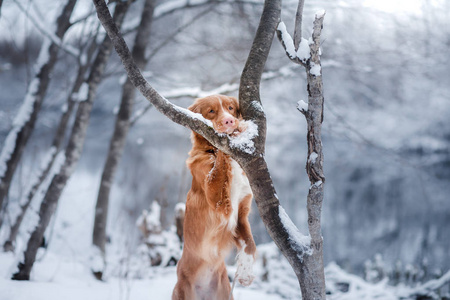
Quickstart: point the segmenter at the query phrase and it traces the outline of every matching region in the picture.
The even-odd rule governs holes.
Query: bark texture
[[[323,24],[324,15],[316,15],[314,22],[312,38],[313,42],[310,46],[311,58],[306,68],[307,77],[308,101],[308,111],[304,112],[307,122],[307,128],[308,158],[306,168],[311,185],[307,199],[308,223],[309,231],[311,238],[312,256],[305,256],[304,267],[301,269],[300,278],[310,278],[306,283],[300,281],[303,299],[326,299],[325,292],[325,283],[323,259],[323,240],[321,230],[321,213],[324,194],[324,185],[325,179],[323,171],[323,158],[321,134],[321,128],[323,120],[323,110],[324,104],[323,87],[321,67],[319,51],[320,45],[320,36]],[[320,70],[318,75],[317,69]]]
[[[103,169],[99,191],[96,205],[94,226],[93,233],[93,244],[98,247],[103,255],[105,254],[107,217],[110,192],[119,162],[122,155],[130,125],[130,120],[132,115],[136,89],[128,77],[122,88],[122,95],[120,107],[116,119],[114,131],[110,143],[106,161]],[[141,16],[141,20],[136,35],[132,55],[139,69],[144,69],[148,60],[145,55],[147,46],[149,42],[151,27],[155,5],[155,0],[146,0],[144,6]]]
[[[311,184],[307,198],[308,226],[309,232],[311,239],[310,243],[312,251],[311,255],[305,255],[298,269],[295,270],[299,281],[302,293],[302,299],[326,299],[325,290],[325,283],[323,259],[323,240],[321,230],[321,213],[324,194],[324,185],[325,179],[323,171],[323,157],[321,135],[321,128],[323,120],[323,113],[324,101],[322,75],[320,57],[320,37],[323,24],[324,12],[316,14],[313,26],[312,42],[309,46],[310,50],[310,58],[305,61],[293,57],[286,53],[291,60],[304,66],[307,75],[308,106],[307,110],[300,108],[298,109],[306,116],[307,126],[307,134],[308,156],[306,170]],[[301,20],[298,15],[303,9],[303,0],[299,0],[299,5],[297,13],[295,29],[297,44],[294,39],[294,45],[297,50],[301,37],[298,33],[301,31]],[[279,32],[279,38],[286,50],[286,46]]]
[[[96,7],[99,19],[114,43],[115,48],[121,59],[131,81],[150,102],[162,113],[174,122],[189,128],[206,138],[210,143],[235,159],[241,166],[247,175],[257,204],[260,215],[270,235],[292,266],[298,277],[305,299],[325,299],[314,297],[308,295],[321,295],[322,291],[308,291],[317,289],[311,276],[317,276],[316,264],[305,266],[305,262],[309,261],[308,257],[312,260],[314,256],[308,256],[311,251],[310,246],[294,238],[286,226],[286,221],[292,223],[287,216],[281,217],[283,212],[276,194],[264,157],[264,149],[266,133],[266,119],[261,104],[259,89],[262,74],[279,20],[281,9],[281,0],[266,0],[257,32],[251,50],[241,77],[239,94],[240,106],[244,119],[253,121],[258,127],[258,136],[253,139],[256,150],[249,154],[238,148],[231,147],[229,137],[219,135],[210,127],[199,119],[193,117],[182,108],[177,107],[158,94],[142,76],[117,28],[113,24],[104,0],[93,0]],[[309,225],[315,228],[317,217]],[[311,209],[315,208],[311,202]],[[311,87],[311,93],[315,92]]]
[[[44,234],[52,216],[56,210],[59,198],[79,159],[83,146],[90,114],[98,85],[100,82],[108,59],[112,49],[112,44],[110,39],[106,36],[101,45],[91,68],[87,83],[89,87],[88,98],[79,104],[71,134],[65,152],[65,158],[59,170],[52,179],[40,207],[39,214],[39,222],[34,231],[33,231],[27,244],[27,248],[24,254],[24,262],[18,265],[19,271],[13,275],[12,279],[19,280],[29,280],[31,270],[36,258],[37,251],[43,240]],[[114,20],[120,27],[130,2],[118,2],[115,9]]]
[[[14,142],[14,147],[12,151],[5,146],[2,150],[2,157],[7,158],[5,162],[5,169],[0,176],[0,228],[2,224],[3,214],[3,200],[7,197],[12,179],[22,155],[24,149],[34,129],[35,124],[48,88],[50,80],[50,75],[56,63],[58,52],[60,48],[57,44],[51,43],[48,49],[41,49],[41,51],[47,51],[47,59],[40,67],[31,83],[36,82],[38,87],[33,91],[29,90],[27,95],[33,98],[31,112],[29,112],[29,116],[25,122],[20,121],[14,125],[7,138]],[[56,22],[56,28],[55,35],[61,40],[70,26],[70,18],[77,0],[68,0]],[[43,47],[47,44],[44,42]],[[31,91],[32,95],[28,95]],[[31,89],[30,85],[28,88]]]

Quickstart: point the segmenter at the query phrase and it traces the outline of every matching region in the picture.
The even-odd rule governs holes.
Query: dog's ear
[[[189,110],[195,113],[201,113],[201,111],[198,99],[195,99],[194,103],[188,107],[188,111]]]

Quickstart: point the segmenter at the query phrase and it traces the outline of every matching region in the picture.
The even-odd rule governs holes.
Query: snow
[[[89,88],[89,84],[87,82],[83,82],[78,92],[73,94],[72,96],[72,100],[80,102],[85,101],[88,99]]]
[[[262,106],[258,101],[255,100],[251,102],[251,106],[255,108],[257,110],[262,113],[264,113],[264,110]]]
[[[308,111],[308,103],[307,103],[303,100],[301,100],[297,102],[297,109],[298,109],[304,112]]]
[[[234,148],[237,148],[249,154],[253,154],[255,150],[254,143],[252,139],[258,136],[258,127],[253,121],[249,120],[241,120],[241,125],[247,126],[246,130],[242,132],[238,135],[234,137],[230,137],[230,146]]]
[[[213,125],[211,121],[203,117],[203,115],[198,113],[195,113],[187,109],[181,107],[175,106],[174,105],[175,110],[188,116],[192,118],[200,121],[204,123],[208,126],[213,128]]]
[[[313,164],[315,163],[317,158],[318,158],[318,154],[316,152],[312,152],[309,157],[308,160],[310,162]]]
[[[317,76],[321,76],[321,68],[320,64],[316,64],[313,62],[311,62],[310,70],[310,74],[311,74],[317,77]]]
[[[161,229],[160,216],[161,212],[161,208],[157,201],[153,201],[150,208],[150,213],[146,210],[144,210],[141,216],[137,219],[136,224],[139,227],[145,225],[148,230],[151,231],[160,231]]]
[[[281,39],[285,47],[287,53],[291,59],[295,59],[297,56],[292,38],[289,33],[288,33],[285,25],[284,22],[280,22],[278,25],[277,30],[280,31],[281,35]]]
[[[322,9],[318,10],[315,14],[315,17],[318,18],[323,18],[326,12],[324,9]]]
[[[185,213],[186,208],[186,204],[182,202],[180,202],[176,204],[175,207],[174,211],[175,211],[177,217],[180,216]]]
[[[38,90],[40,82],[39,78],[36,75],[30,83],[28,87],[27,93],[23,102],[16,116],[13,121],[12,128],[8,134],[5,140],[0,157],[0,179],[4,176],[7,169],[7,164],[13,152],[16,145],[17,136],[22,128],[29,120],[33,110],[34,104],[36,100],[36,94]],[[36,63],[37,72],[39,72],[40,68],[45,64],[48,58],[48,54],[50,43],[45,41],[41,48],[37,64]]]
[[[310,52],[309,41],[307,40],[308,39],[302,38],[300,42],[299,47],[296,53],[296,55],[298,58],[304,62],[306,62],[310,57]]]
[[[289,238],[291,245],[299,254],[300,261],[302,260],[304,255],[311,255],[313,252],[313,250],[310,246],[311,238],[309,235],[302,235],[295,225],[291,220],[281,205],[279,205],[279,216],[283,226],[289,234]]]

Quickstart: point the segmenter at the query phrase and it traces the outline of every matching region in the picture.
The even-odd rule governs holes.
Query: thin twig
[[[26,9],[23,6],[19,1],[15,0],[13,0],[14,2],[18,7],[28,18],[36,27],[41,33],[49,39],[56,45],[69,54],[75,57],[79,57],[79,53],[78,49],[76,49],[69,45],[63,45],[63,41],[60,39],[54,34],[47,30],[45,26],[43,26],[43,24],[36,20],[36,18]]]

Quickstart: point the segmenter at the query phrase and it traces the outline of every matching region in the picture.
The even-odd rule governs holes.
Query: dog
[[[172,296],[172,300],[229,300],[231,289],[225,265],[224,259],[234,245],[238,247],[236,278],[241,285],[248,286],[253,282],[252,266],[255,259],[256,249],[248,218],[253,197],[247,177],[237,162],[228,155],[217,149],[199,134],[192,132],[192,146],[187,163],[192,175],[192,186],[187,196],[184,226],[184,246],[182,256],[177,265],[177,281]],[[240,119],[239,104],[237,98],[221,95],[214,95],[203,98],[197,99],[188,109],[201,115],[212,122],[214,129],[219,133],[237,136],[246,129],[245,121]]]

